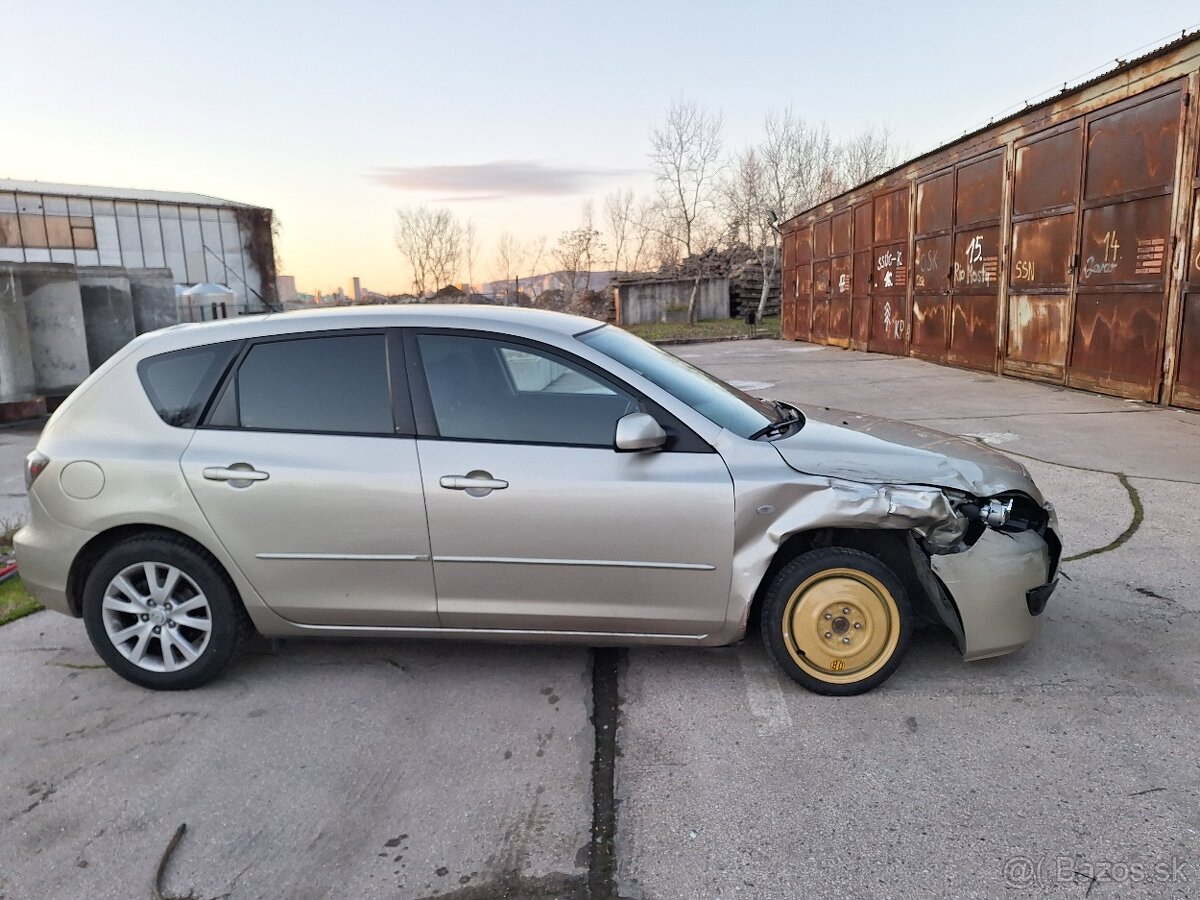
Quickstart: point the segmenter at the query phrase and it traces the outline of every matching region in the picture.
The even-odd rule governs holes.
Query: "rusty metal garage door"
[[[1041,133],[1016,144],[1008,307],[1008,332],[1003,372],[1061,383],[1064,379],[1069,342],[1071,315],[1071,297],[1076,274],[1077,219],[1083,156],[1083,121],[1079,120]]]
[[[903,355],[907,348],[908,307],[907,302],[909,226],[909,186],[873,197],[874,263],[871,288],[871,317],[868,350]]]
[[[916,234],[914,258],[913,301],[911,346],[913,355],[940,363],[945,362],[949,339],[950,282],[953,274],[952,255],[952,238],[954,186],[953,169],[948,169],[918,183],[917,187]]]
[[[850,348],[858,350],[866,350],[868,346],[871,314],[871,283],[873,236],[873,210],[871,201],[858,204],[853,209],[853,258],[850,282],[851,308]]]
[[[795,232],[788,232],[782,236],[782,255],[780,304],[781,308],[780,315],[781,336],[785,340],[796,340],[796,305],[798,293],[798,282],[796,270],[796,258],[795,248],[797,236]]]
[[[831,218],[824,218],[813,224],[813,278],[810,339],[816,343],[828,343],[830,281],[831,277]]]
[[[1183,108],[1182,80],[1111,106],[1088,118],[1078,277],[1067,377],[1069,385],[1136,399],[1157,400],[1161,381],[1166,290],[1171,224],[1172,198]]]
[[[954,365],[990,371],[994,370],[996,361],[1001,232],[1000,223],[1004,182],[1004,153],[1000,150],[959,165],[955,174],[955,224],[952,249],[953,271],[950,289],[949,330],[946,360]]]
[[[850,210],[846,210],[832,217],[832,250],[830,274],[830,295],[827,343],[847,348],[850,343],[851,321],[851,240],[852,214]]]
[[[796,231],[796,273],[797,295],[795,329],[795,339],[805,341],[811,340],[812,299],[813,295],[813,230],[810,225]]]

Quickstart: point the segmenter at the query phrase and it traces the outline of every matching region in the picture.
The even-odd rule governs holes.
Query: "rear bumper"
[[[988,529],[971,548],[961,553],[932,557],[931,566],[953,599],[963,626],[963,656],[966,661],[1012,653],[1031,640],[1041,628],[1040,615],[1055,584],[1053,554],[1047,540],[1032,530],[1010,535]]]
[[[67,594],[67,585],[71,564],[93,533],[61,524],[50,517],[32,491],[29,497],[32,520],[15,534],[13,541],[21,579],[27,591],[44,607],[72,616],[79,614],[71,608]]]

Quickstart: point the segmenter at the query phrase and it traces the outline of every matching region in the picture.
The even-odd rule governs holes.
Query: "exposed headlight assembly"
[[[1014,500],[1010,499],[1004,501],[997,499],[990,499],[978,507],[980,521],[989,526],[997,528],[1007,524],[1012,512]]]

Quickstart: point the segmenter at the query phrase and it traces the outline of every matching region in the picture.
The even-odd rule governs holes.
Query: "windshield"
[[[580,341],[635,371],[715,423],[744,438],[748,438],[785,417],[770,404],[752,397],[677,357],[619,328],[605,326],[577,336]]]

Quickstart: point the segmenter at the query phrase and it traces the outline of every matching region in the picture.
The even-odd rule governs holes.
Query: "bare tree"
[[[780,262],[779,233],[775,224],[827,199],[841,187],[838,172],[843,150],[831,139],[826,126],[811,126],[787,108],[781,111],[769,111],[764,120],[764,137],[759,144],[744,149],[731,163],[729,177],[723,179],[720,195],[722,208],[734,239],[744,241],[754,253],[763,275],[763,284],[757,309],[759,319],[765,314],[767,300],[776,278]]]
[[[560,269],[558,277],[568,309],[573,305],[578,295],[590,288],[591,274],[595,257],[605,249],[601,234],[594,226],[594,213],[592,201],[588,201],[583,205],[581,222],[577,228],[566,231],[560,237],[553,255]]]
[[[722,168],[722,116],[718,113],[710,113],[694,103],[680,99],[669,106],[663,123],[652,129],[650,158],[659,189],[659,204],[662,221],[659,233],[670,236],[681,244],[686,257],[702,258],[712,247],[697,239],[721,233],[708,220],[712,214],[718,179]],[[695,322],[695,308],[700,281],[704,273],[704,265],[697,265],[688,308],[688,321]]]
[[[464,256],[467,274],[467,292],[469,296],[474,290],[474,266],[479,249],[476,226],[473,220],[468,220],[463,230],[463,244]]]
[[[655,197],[646,197],[634,205],[631,211],[629,246],[626,255],[628,271],[640,272],[647,268],[661,268],[678,262],[679,252],[677,242],[665,234],[661,226],[659,208]],[[665,252],[655,253],[655,245],[660,245]]]
[[[541,235],[525,243],[509,232],[505,232],[500,235],[497,246],[496,266],[506,282],[505,297],[516,303],[516,296],[519,292],[519,278],[523,275],[527,276],[535,274],[545,252],[546,238]]]
[[[856,136],[844,142],[842,147],[840,171],[844,191],[866,182],[896,165],[900,159],[900,149],[894,143],[889,126],[869,126]]]
[[[772,187],[788,173],[771,173],[766,151],[749,146],[735,158],[731,167],[731,175],[722,182],[721,199],[733,241],[744,241],[754,254],[762,273],[762,287],[756,316],[761,320],[777,273],[779,258],[779,243],[776,225],[778,206],[772,206],[778,199]]]
[[[634,194],[632,190],[627,189],[609,193],[606,197],[605,211],[608,227],[612,237],[612,270],[622,271],[621,264],[623,258],[628,268],[628,256],[626,252],[626,244],[633,230]]]
[[[430,209],[423,206],[399,208],[395,237],[397,247],[412,267],[414,292],[420,297],[449,283],[459,268],[462,252],[463,228],[448,209]]]
[[[765,173],[767,200],[783,220],[830,198],[837,190],[842,149],[833,139],[825,125],[811,125],[798,116],[790,107],[779,111],[769,111],[764,120],[764,138],[758,148]]]

